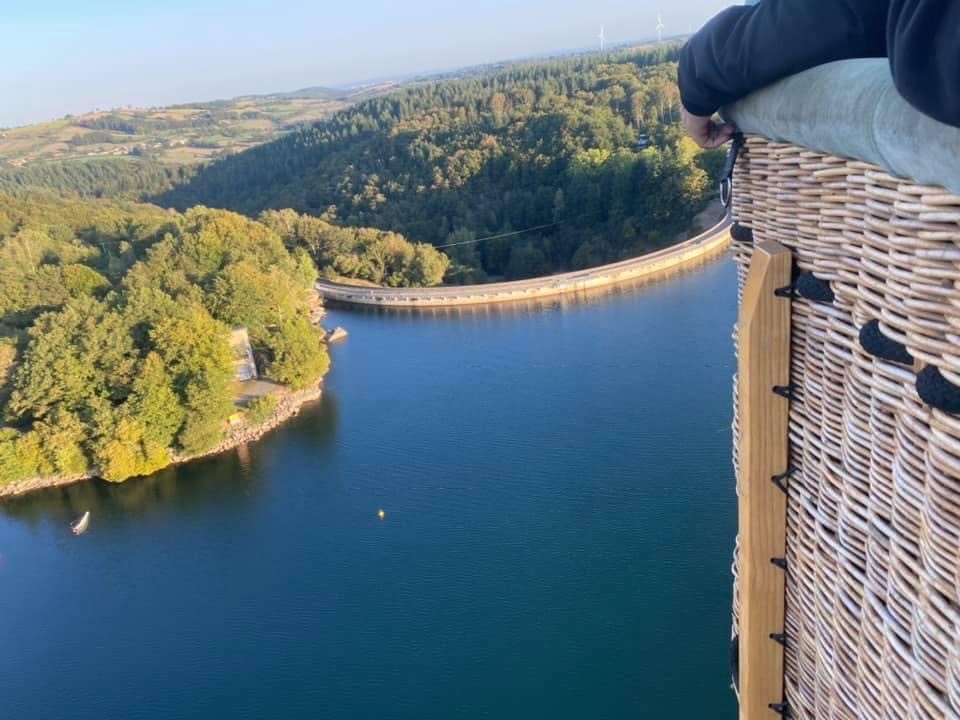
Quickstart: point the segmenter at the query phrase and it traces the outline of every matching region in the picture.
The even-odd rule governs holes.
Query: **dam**
[[[322,279],[317,284],[317,291],[326,301],[343,304],[403,308],[432,307],[447,307],[514,302],[572,294],[634,281],[659,279],[677,271],[694,266],[724,252],[730,245],[729,222],[725,219],[718,224],[693,238],[670,247],[634,258],[589,269],[518,281],[462,286],[450,286],[427,288],[401,288],[365,287]]]

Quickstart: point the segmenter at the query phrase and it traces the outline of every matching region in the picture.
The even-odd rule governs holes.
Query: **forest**
[[[190,455],[206,452],[222,439],[235,406],[234,354],[228,341],[231,327],[246,326],[263,376],[296,390],[318,382],[330,363],[319,330],[309,321],[309,306],[316,270],[304,248],[288,248],[278,233],[260,223],[228,211],[198,208],[182,213],[132,203],[66,200],[36,191],[19,197],[0,196],[0,484],[40,476],[93,472],[111,481],[149,473],[170,463],[174,453]]]
[[[391,95],[374,98],[252,150],[211,163],[154,201],[183,209],[199,203],[251,214],[286,208],[324,217],[343,226],[376,228],[446,249],[451,261],[446,282],[478,282],[490,277],[522,278],[562,269],[583,268],[641,253],[673,242],[712,193],[722,154],[701,151],[680,131],[675,45],[512,65],[492,73],[412,86]]]
[[[129,157],[107,157],[75,159],[63,161],[41,161],[18,168],[0,166],[0,192],[11,194],[21,194],[32,189],[43,188],[60,194],[84,198],[102,198],[137,199],[163,192],[188,181],[195,169],[185,166],[168,164],[145,158]]]
[[[0,170],[0,192],[20,193],[35,186],[82,197],[142,199],[183,211],[196,205],[229,209],[254,217],[285,209],[321,220],[302,240],[325,275],[393,285],[429,285],[443,264],[442,283],[470,283],[502,278],[514,279],[598,265],[663,247],[690,229],[690,221],[712,196],[723,155],[718,151],[703,152],[681,133],[676,75],[677,45],[659,46],[478,69],[436,81],[414,83],[392,94],[373,96],[318,122],[303,126],[271,142],[195,167],[158,162],[150,157],[111,157],[39,162]],[[88,121],[90,133],[123,133],[132,119],[110,113]],[[319,229],[330,246],[318,254]],[[200,119],[210,123],[219,116],[208,108]],[[423,244],[441,248],[443,255],[429,254]],[[404,249],[401,254],[384,248],[385,242]],[[341,252],[349,234],[352,251]],[[410,265],[431,265],[429,273]],[[416,246],[417,259],[406,256]]]

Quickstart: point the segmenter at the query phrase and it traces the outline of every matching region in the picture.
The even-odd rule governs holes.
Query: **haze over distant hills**
[[[316,85],[289,91],[245,94],[230,98],[181,103],[160,107],[98,109],[41,123],[0,129],[0,166],[22,167],[36,161],[118,157],[150,158],[175,165],[190,165],[238,152],[269,141],[299,126],[313,123],[363,100],[396,90],[408,84],[478,76],[530,61],[566,58],[595,52],[594,48],[578,48],[562,51],[537,54],[474,66],[386,76],[334,86]],[[608,51],[638,46],[650,41],[609,44]],[[672,42],[682,36],[668,38]]]

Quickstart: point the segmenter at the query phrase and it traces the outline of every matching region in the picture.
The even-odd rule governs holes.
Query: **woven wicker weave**
[[[960,196],[891,177],[873,166],[749,137],[740,157],[735,176],[734,219],[752,231],[754,240],[776,240],[793,249],[798,268],[829,282],[836,296],[833,304],[794,301],[791,373],[799,401],[790,405],[791,462],[798,471],[788,482],[786,625],[786,694],[792,718],[960,718],[960,417],[927,406],[917,394],[916,373],[925,365],[935,365],[947,380],[960,386]],[[885,336],[904,345],[917,362],[908,366],[877,358],[860,347],[860,328],[874,319]],[[750,242],[735,243],[741,293],[751,257]],[[734,633],[739,598],[734,592]]]

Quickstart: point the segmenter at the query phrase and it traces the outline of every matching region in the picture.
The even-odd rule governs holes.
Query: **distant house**
[[[244,382],[257,379],[258,373],[247,329],[243,327],[233,328],[230,337],[230,343],[234,356],[235,379]]]

